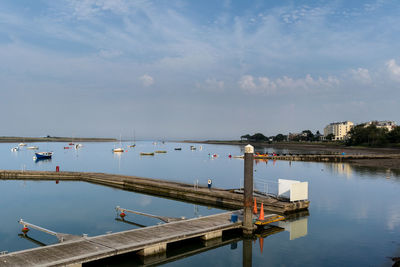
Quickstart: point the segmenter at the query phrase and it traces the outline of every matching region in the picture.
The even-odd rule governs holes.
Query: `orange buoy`
[[[21,231],[25,234],[28,232],[29,232],[29,228],[26,226],[24,226]]]
[[[259,218],[260,221],[264,221],[264,212],[263,203],[261,203],[260,213]]]
[[[120,216],[123,220],[126,215],[124,212],[123,212],[122,213],[121,211]]]
[[[256,198],[254,198],[254,205],[253,210],[253,214],[257,214],[258,212],[257,207]]]

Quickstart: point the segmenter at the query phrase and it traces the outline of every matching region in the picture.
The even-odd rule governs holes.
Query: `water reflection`
[[[39,246],[46,246],[46,244],[39,241],[29,236],[27,235],[29,234],[18,234],[19,237],[27,240]]]
[[[52,159],[51,158],[47,159],[35,158],[33,159],[35,163],[35,164],[40,165],[44,164],[48,164],[52,162]]]

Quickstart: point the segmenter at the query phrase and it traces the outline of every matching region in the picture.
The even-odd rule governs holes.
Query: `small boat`
[[[131,148],[136,147],[136,145],[134,144],[130,145],[127,146]]]
[[[42,159],[51,159],[53,154],[53,152],[36,152],[35,155],[37,160]]]
[[[141,152],[140,155],[143,156],[154,156],[154,152]]]
[[[179,148],[174,148],[174,150],[182,150],[182,148],[178,147]]]
[[[26,146],[28,144],[22,143],[20,143],[19,146]]]
[[[75,149],[79,149],[80,148],[84,146],[81,144],[75,144]]]
[[[190,150],[196,150],[196,147],[192,145],[191,147],[190,145]]]
[[[124,149],[122,148],[115,148],[112,150],[115,154],[115,152],[124,152]]]
[[[30,146],[26,148],[32,150],[37,150],[38,148],[38,146]]]
[[[19,151],[19,147],[15,147],[11,148],[11,151],[14,152]]]
[[[159,150],[155,151],[155,153],[167,153],[167,151],[162,150]]]

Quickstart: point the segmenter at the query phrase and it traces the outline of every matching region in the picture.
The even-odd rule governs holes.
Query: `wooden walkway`
[[[61,266],[79,264],[126,253],[132,252],[136,252],[143,256],[146,256],[165,252],[169,243],[200,237],[205,240],[216,238],[222,236],[222,232],[226,230],[241,228],[242,224],[240,220],[233,222],[230,221],[231,215],[240,211],[235,211],[181,221],[173,222],[165,224],[115,233],[92,237],[83,237],[79,240],[69,241],[58,244],[15,252],[0,256],[0,266]]]
[[[0,179],[9,180],[58,180],[81,181],[108,186],[125,190],[131,191],[183,201],[225,209],[237,210],[243,208],[243,194],[230,190],[215,188],[209,189],[206,187],[170,181],[159,179],[147,178],[132,176],[101,173],[77,172],[63,172],[41,171],[26,171],[0,170]],[[257,196],[257,201],[259,209],[263,201],[264,210],[275,213],[284,214],[292,213],[308,209],[310,201],[306,200],[293,202],[287,202],[278,200],[272,197]]]
[[[261,155],[255,155],[254,158],[256,160],[275,160],[298,161],[322,162],[351,162],[352,160],[375,159],[379,160],[380,159],[400,159],[400,154],[360,154],[362,155],[354,154],[344,154],[346,155],[338,154],[276,154],[275,156],[271,155],[267,156]]]

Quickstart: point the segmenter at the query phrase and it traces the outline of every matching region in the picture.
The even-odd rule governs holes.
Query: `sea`
[[[307,182],[310,204],[308,212],[284,222],[274,224],[273,229],[250,239],[243,239],[242,235],[230,234],[210,244],[197,242],[171,247],[164,257],[149,262],[134,255],[128,255],[93,263],[87,266],[134,266],[149,265],[180,266],[391,266],[395,263],[391,258],[400,257],[400,175],[389,169],[358,167],[345,163],[326,163],[287,161],[259,160],[254,163],[254,184],[256,190],[273,195],[278,193],[278,178]],[[93,236],[150,226],[164,223],[156,219],[128,213],[125,221],[120,221],[116,206],[161,216],[194,218],[224,212],[220,209],[162,198],[83,182],[51,181],[30,181],[0,180],[0,252],[6,253],[59,243],[55,236],[31,229],[26,236],[21,233],[22,225],[18,223],[20,219],[58,233]],[[10,150],[19,144],[0,143],[0,170],[30,170],[53,171],[58,167],[60,171],[93,172],[139,176],[206,186],[210,178],[214,188],[236,189],[243,186],[244,160],[234,156],[243,155],[243,146],[181,143],[177,142],[137,141],[134,148],[129,147],[133,142],[121,142],[125,152],[113,154],[112,149],[121,145],[113,142],[88,142],[77,148],[66,143],[30,143],[16,151]],[[256,151],[262,153],[302,153],[302,151],[280,150],[272,148],[255,147]],[[51,160],[33,160],[36,151],[50,151],[54,153]],[[166,151],[166,153],[156,153],[152,156],[141,156],[140,152]],[[39,150],[29,150],[27,146],[38,146]]]

